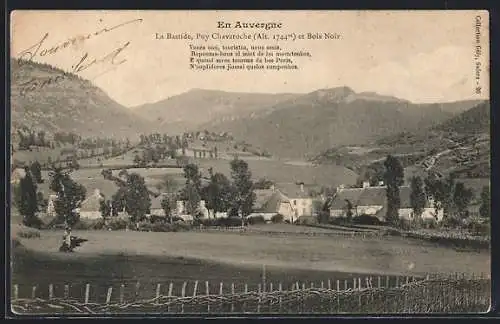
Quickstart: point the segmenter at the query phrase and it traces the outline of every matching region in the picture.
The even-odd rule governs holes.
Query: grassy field
[[[201,282],[210,281],[211,293],[218,293],[220,282],[224,282],[225,292],[234,281],[237,291],[242,291],[246,282],[251,290],[257,290],[257,284],[261,282],[262,266],[266,264],[266,278],[276,286],[281,282],[285,288],[296,282],[313,283],[316,287],[329,280],[346,280],[351,286],[353,278],[381,275],[393,283],[395,276],[409,276],[422,277],[429,273],[461,272],[490,274],[490,256],[488,252],[460,252],[425,242],[394,237],[374,238],[357,238],[293,235],[285,237],[272,235],[273,231],[296,233],[301,232],[315,232],[322,233],[335,230],[281,224],[252,226],[256,230],[261,230],[262,234],[183,232],[159,233],[115,231],[74,231],[73,234],[89,240],[73,254],[58,253],[62,231],[40,231],[40,238],[23,238],[16,234],[23,226],[12,227],[13,235],[23,245],[13,250],[12,261],[12,280],[19,285],[19,296],[29,296],[33,285],[39,285],[37,296],[47,298],[49,284],[54,284],[55,295],[62,296],[64,284],[71,283],[70,295],[82,297],[86,282],[92,284],[91,299],[104,301],[107,287],[112,286],[117,292],[121,283],[126,285],[126,298],[133,296],[136,283],[140,282],[140,298],[153,298],[156,284],[160,283],[167,288],[169,281],[174,284],[174,294],[179,295],[183,281],[188,282],[187,291],[192,291],[195,279]]]
[[[247,159],[248,164],[254,179],[266,178],[277,183],[293,183],[302,181],[308,184],[316,184],[319,186],[337,186],[341,184],[351,184],[355,183],[357,176],[354,172],[341,166],[331,165],[313,165],[305,164],[301,165],[287,161],[264,159]],[[204,160],[201,159],[196,161],[205,174],[211,166],[215,172],[223,172],[226,176],[230,176],[230,160],[212,160],[208,159]]]
[[[156,257],[186,257],[248,267],[259,267],[263,264],[276,267],[324,270],[342,272],[367,273],[387,273],[413,275],[421,275],[431,272],[488,272],[490,265],[489,253],[458,252],[452,249],[425,242],[394,237],[378,238],[309,237],[305,236],[276,237],[264,235],[242,235],[235,233],[216,233],[182,232],[156,233],[115,231],[111,232],[101,231],[75,231],[75,235],[89,239],[75,254],[61,254],[57,252],[62,233],[58,231],[43,231],[40,239],[28,239],[21,242],[30,250],[51,255],[57,258],[82,258],[100,255],[138,255]],[[282,229],[288,227],[293,231],[300,226],[281,224]],[[326,231],[326,229],[306,227],[310,231]]]

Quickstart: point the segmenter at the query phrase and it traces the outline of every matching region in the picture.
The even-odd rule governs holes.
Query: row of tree
[[[416,218],[419,219],[427,203],[428,198],[432,198],[436,212],[443,211],[443,222],[462,219],[468,216],[468,208],[473,199],[474,195],[473,191],[465,186],[464,183],[456,181],[452,174],[446,180],[432,175],[423,180],[419,177],[413,177],[411,180],[411,186],[410,203]],[[384,163],[385,169],[384,180],[387,187],[386,191],[387,199],[387,208],[386,221],[396,226],[399,222],[399,210],[401,205],[400,194],[400,187],[404,182],[404,171],[402,166],[398,159],[389,154]],[[480,214],[484,217],[490,217],[490,195],[488,187],[483,187],[481,194],[481,201]]]
[[[56,217],[52,224],[64,224],[73,225],[79,221],[79,215],[77,209],[85,199],[86,191],[85,187],[72,180],[70,176],[71,170],[65,170],[61,168],[55,167],[49,172],[50,182],[50,188],[55,194],[57,198],[53,201]],[[24,167],[25,176],[20,179],[19,184],[13,187],[13,192],[14,204],[17,208],[23,217],[23,224],[27,226],[40,228],[42,222],[37,216],[37,212],[47,208],[47,201],[41,192],[37,192],[37,184],[43,182],[40,172],[39,163],[35,162],[30,166]]]
[[[187,213],[196,217],[200,217],[199,205],[201,200],[206,201],[206,207],[213,212],[228,212],[229,216],[245,216],[251,213],[253,204],[255,200],[254,185],[251,179],[251,174],[247,162],[237,159],[230,162],[231,170],[231,180],[221,173],[215,173],[209,168],[209,176],[204,178],[198,168],[197,164],[187,164],[183,169],[185,182],[181,189],[177,191],[179,184],[173,179],[167,176],[163,183],[159,185],[158,189],[166,191],[161,203],[167,217],[171,218],[177,200],[184,200]],[[151,203],[151,196],[143,177],[135,173],[129,174],[125,169],[119,172],[120,178],[126,179],[115,194],[110,199],[101,201],[101,211],[104,217],[115,216],[122,210],[130,215],[132,221],[137,222],[143,220],[146,214],[150,213]],[[103,171],[103,176],[108,179],[113,179],[111,172]]]

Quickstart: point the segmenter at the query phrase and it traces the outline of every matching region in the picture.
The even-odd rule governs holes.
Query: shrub
[[[108,222],[107,227],[112,230],[123,230],[127,228],[127,226],[131,227],[129,221],[125,219],[121,218],[110,218]]]
[[[284,219],[284,216],[280,214],[276,214],[278,215],[274,215],[271,219],[272,223],[283,223]]]
[[[80,219],[73,227],[73,229],[82,230],[100,230],[104,228],[105,224],[104,219],[100,218],[102,219],[88,220],[82,220]]]
[[[297,219],[296,224],[301,225],[313,225],[317,224],[317,218],[312,216],[302,216]]]
[[[263,216],[261,215],[255,215],[257,216],[248,217],[247,220],[248,224],[253,225],[260,224],[264,224],[266,222]],[[237,219],[239,220],[239,224],[237,225],[241,225],[241,220]]]
[[[363,225],[380,225],[381,223],[379,219],[377,217],[368,215],[361,215],[353,218],[352,221],[353,223]]]
[[[35,238],[40,238],[40,233],[38,230],[32,229],[21,229],[21,230],[17,232],[17,236],[28,239]]]

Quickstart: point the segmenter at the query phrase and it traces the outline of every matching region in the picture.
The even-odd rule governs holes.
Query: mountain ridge
[[[11,59],[11,133],[20,128],[25,128],[37,130],[43,130],[50,134],[57,132],[74,132],[81,136],[128,137],[137,137],[138,133],[151,129],[151,123],[136,116],[126,108],[108,96],[105,91],[77,75],[46,64],[36,62],[15,60]]]

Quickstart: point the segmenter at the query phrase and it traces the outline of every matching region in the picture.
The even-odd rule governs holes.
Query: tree
[[[167,174],[164,177],[156,186],[156,188],[160,191],[171,193],[176,192],[179,186],[179,184],[175,177]]]
[[[253,189],[253,183],[251,179],[252,175],[250,170],[246,161],[235,158],[230,164],[231,170],[231,174],[234,197],[233,212],[241,213],[241,216],[244,217],[248,215],[252,212],[252,208],[256,198]]]
[[[146,186],[145,181],[143,177],[136,173],[131,173],[127,180],[125,195],[125,207],[126,211],[131,217],[133,222],[138,222],[144,219],[145,215],[150,211],[151,201],[148,190]]]
[[[112,208],[112,202],[109,200],[102,199],[101,201],[100,199],[100,206],[99,211],[100,209],[101,214],[105,219],[111,216]]]
[[[195,216],[198,209],[201,198],[199,191],[198,191],[193,183],[187,183],[181,192],[181,199],[186,202],[186,212],[191,215]]]
[[[76,170],[78,170],[80,166],[78,162],[77,157],[76,155],[73,155],[71,159],[70,166],[72,168]]]
[[[126,198],[125,200],[126,194],[126,187],[122,185],[112,197],[111,200],[112,212],[112,216],[117,216],[119,212],[124,210],[126,205]]]
[[[353,205],[351,201],[347,199],[345,200],[346,204],[346,208],[345,206],[346,212],[346,217],[349,222],[351,222],[353,217]]]
[[[220,173],[215,173],[214,175],[212,168],[209,169],[210,179],[210,183],[202,189],[202,198],[206,201],[208,210],[214,210],[214,213],[219,212],[227,212],[231,205],[232,191],[231,184],[229,180],[224,174]]]
[[[31,164],[30,169],[30,171],[33,178],[35,182],[39,184],[42,183],[43,183],[43,181],[41,173],[41,164],[36,160]]]
[[[260,178],[257,182],[254,183],[254,189],[270,189],[274,184],[274,182],[268,179],[264,178]]]
[[[104,169],[101,171],[101,175],[102,175],[104,179],[111,179],[112,177],[112,170],[110,169]]]
[[[64,222],[66,224],[72,226],[77,223],[79,219],[79,215],[76,210],[76,209],[80,207],[86,196],[86,191],[85,187],[72,180],[68,173],[64,173],[61,168],[56,168],[50,171],[51,180],[50,189],[56,193],[57,197],[54,202],[54,208],[57,216],[56,223]]]
[[[164,195],[161,202],[161,206],[165,213],[166,218],[172,223],[173,220],[172,215],[172,211],[175,207],[175,202],[176,202],[175,198],[170,195]]]
[[[457,210],[458,216],[462,218],[467,216],[468,212],[467,208],[473,198],[473,193],[471,189],[465,187],[464,183],[458,181],[455,185],[453,192],[453,203]]]
[[[490,191],[488,186],[483,186],[480,197],[481,203],[479,210],[480,217],[489,218],[491,217],[491,200]]]
[[[134,158],[133,162],[135,166],[140,166],[142,162],[142,159],[141,158],[137,153]]]
[[[423,186],[423,182],[421,178],[417,176],[411,178],[411,184],[410,203],[416,218],[420,219],[425,207],[426,201],[426,197]]]
[[[118,174],[118,176],[122,178],[126,178],[128,177],[128,173],[126,169],[121,169]]]
[[[399,211],[401,203],[399,187],[403,184],[404,178],[404,171],[402,166],[398,159],[392,156],[393,155],[388,155],[384,163],[385,168],[384,179],[387,187],[386,191],[387,199],[387,211],[386,218],[387,222],[393,225],[398,224],[399,220]]]
[[[14,202],[23,218],[23,224],[30,227],[40,227],[41,221],[36,217],[36,213],[38,210],[37,187],[32,176],[28,167],[25,167],[25,176],[20,180],[18,188],[14,190]]]

